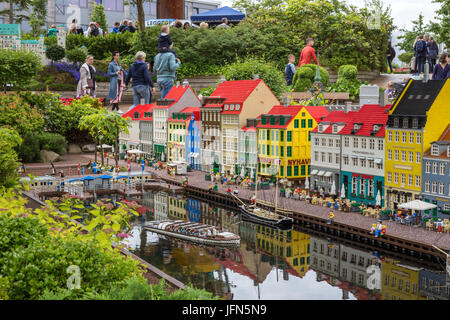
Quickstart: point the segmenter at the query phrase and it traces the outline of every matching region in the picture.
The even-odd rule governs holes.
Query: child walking
[[[288,86],[292,84],[293,77],[296,71],[295,65],[294,64],[295,60],[295,56],[293,54],[289,54],[288,57],[288,64],[286,65],[285,72],[285,78]]]

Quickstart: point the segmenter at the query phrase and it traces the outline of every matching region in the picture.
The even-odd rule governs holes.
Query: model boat
[[[239,246],[240,242],[240,237],[232,233],[218,230],[218,228],[214,226],[181,220],[172,221],[169,220],[165,221],[150,221],[145,227],[145,229],[159,234],[206,245],[229,246]]]

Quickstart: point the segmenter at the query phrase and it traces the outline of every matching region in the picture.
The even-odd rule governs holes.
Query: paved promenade
[[[438,233],[419,227],[403,225],[392,221],[382,221],[386,226],[386,233],[395,236],[408,240],[436,246],[445,250],[450,251],[450,234],[446,233]],[[330,209],[326,207],[316,205],[312,205],[300,200],[296,200],[289,198],[279,197],[278,200],[279,207],[316,217],[326,219]],[[363,216],[357,212],[346,212],[334,210],[336,222],[364,229],[366,229],[368,233],[373,223],[376,223],[377,219]],[[195,171],[186,173],[190,185],[201,188],[207,189],[212,182],[205,180],[205,172]],[[232,186],[222,185],[218,183],[218,191],[224,193],[229,187],[233,190],[238,188],[240,197],[249,199],[255,191],[238,186]],[[269,190],[258,190],[258,199],[274,203],[275,199],[275,188],[273,187]],[[152,172],[162,178],[166,178],[181,182],[185,176],[173,176],[168,174],[166,170],[155,170],[150,167],[146,167],[146,171]],[[140,171],[141,167],[139,163],[131,162],[132,171]],[[83,161],[93,160],[94,154],[83,154]],[[126,167],[127,161],[120,160],[118,165]]]

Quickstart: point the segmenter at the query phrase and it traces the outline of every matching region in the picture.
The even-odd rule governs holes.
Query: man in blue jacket
[[[142,98],[145,100],[144,104],[149,104],[151,99],[150,88],[151,87],[152,93],[155,94],[155,89],[149,73],[148,67],[145,61],[146,55],[143,51],[137,52],[135,57],[136,59],[134,63],[130,66],[128,74],[125,83],[127,87],[132,78],[133,98],[133,102],[134,106],[140,104]]]
[[[161,98],[164,99],[167,94],[173,86],[176,78],[176,69],[181,65],[180,59],[176,58],[174,54],[170,52],[165,52],[156,54],[154,61],[154,69],[157,73],[157,82],[159,87],[161,91]]]

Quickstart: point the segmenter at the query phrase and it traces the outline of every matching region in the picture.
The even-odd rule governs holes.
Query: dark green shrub
[[[178,80],[182,80],[186,78],[193,77],[200,75],[204,76],[211,75],[219,75],[223,69],[219,66],[211,65],[207,64],[201,65],[197,65],[187,62],[189,63],[182,63],[178,69],[177,70],[177,78]]]
[[[414,53],[410,52],[402,52],[398,57],[399,60],[404,63],[409,65],[413,56],[414,56]]]
[[[337,82],[345,80],[350,81],[356,81],[357,79],[358,74],[358,70],[356,66],[352,65],[343,65],[339,67],[338,72],[338,78]]]
[[[41,241],[48,238],[48,228],[41,224],[37,218],[27,217],[25,213],[23,217],[21,212],[17,218],[11,218],[4,215],[0,215],[0,261],[4,256],[5,254],[20,248],[28,247],[32,243],[36,241]]]
[[[109,289],[114,283],[122,281],[137,274],[134,262],[116,253],[102,251],[95,243],[82,243],[71,239],[64,240],[57,238],[44,238],[31,243],[26,247],[17,247],[12,251],[4,253],[0,265],[0,273],[9,280],[8,297],[13,300],[38,299],[44,292],[61,290],[67,287],[67,282],[70,275],[67,271],[68,266],[74,265],[79,267],[81,276],[80,289],[72,289],[70,299],[80,297],[89,292],[102,292]]]
[[[244,80],[253,79],[254,75],[258,74],[260,79],[263,79],[264,81],[274,94],[279,100],[282,94],[286,89],[283,73],[275,68],[274,66],[267,62],[253,58],[251,58],[244,61],[239,61],[223,68],[222,72],[226,79],[227,80]]]
[[[5,89],[7,84],[12,84],[15,91],[19,87],[29,84],[41,68],[41,58],[33,52],[28,52],[9,50],[0,49],[0,88]]]
[[[22,136],[23,141],[21,146],[18,149],[18,154],[21,161],[25,163],[40,162],[40,143],[39,136],[32,133],[28,133]]]
[[[294,92],[305,92],[309,90],[312,86],[312,82],[310,79],[306,78],[298,78],[297,80],[292,87]]]
[[[314,82],[317,70],[317,65],[313,64],[306,64],[297,69],[296,73],[294,75],[292,89],[293,87],[294,92],[304,92],[309,90]],[[320,77],[321,75],[321,81],[324,85],[324,86],[328,85],[329,81],[329,74],[327,70],[322,67],[319,67]]]
[[[65,137],[57,133],[44,132],[39,135],[40,149],[50,150],[57,153],[61,155],[66,153],[67,141]]]
[[[58,45],[57,44],[57,37],[53,36],[51,37],[45,37],[44,39],[44,43],[47,48],[54,46]]]
[[[57,61],[62,60],[65,56],[65,50],[63,47],[56,45],[55,46],[47,47],[46,52],[45,50],[46,57],[54,62]]]
[[[77,63],[84,63],[87,55],[85,51],[80,48],[74,48],[76,49],[67,50],[66,53],[66,57],[69,61]]]
[[[357,77],[358,73],[356,66],[352,65],[344,65],[339,68],[338,73],[338,78],[336,84],[331,85],[328,89],[331,92],[348,92],[350,95],[350,99],[354,99],[359,93],[361,82]]]

